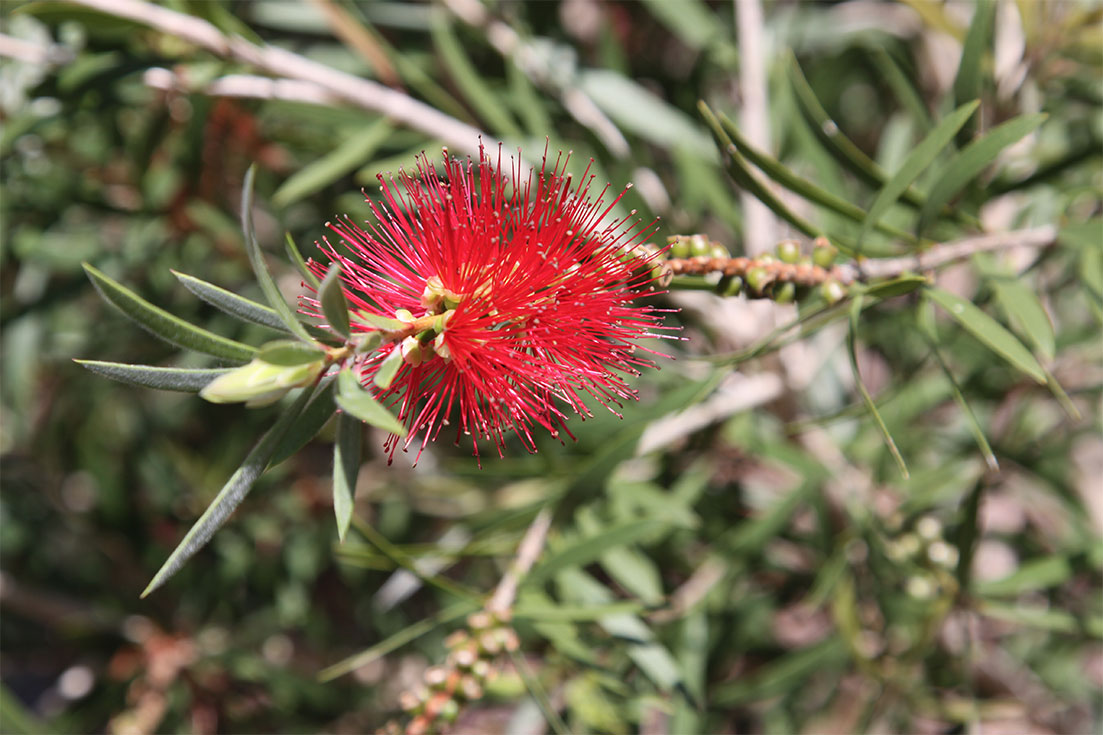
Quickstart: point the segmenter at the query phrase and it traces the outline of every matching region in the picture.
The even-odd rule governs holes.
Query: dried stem
[[[71,0],[76,4],[137,22],[169,35],[180,38],[222,57],[236,60],[278,76],[310,82],[339,99],[385,115],[412,128],[444,141],[459,151],[477,156],[481,131],[403,93],[374,82],[342,72],[289,51],[265,44],[258,45],[239,37],[228,37],[205,20],[138,0]]]
[[[485,609],[491,613],[500,613],[510,609],[515,599],[519,583],[530,570],[543,551],[553,516],[547,507],[539,512],[530,525],[518,548],[517,556],[501,579]]]

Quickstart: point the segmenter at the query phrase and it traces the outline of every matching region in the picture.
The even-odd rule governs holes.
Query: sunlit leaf
[[[951,293],[929,286],[925,292],[932,300],[946,311],[960,324],[975,337],[1014,366],[1028,375],[1040,384],[1046,384],[1045,372],[1036,360],[1017,338],[995,320],[973,304]]]
[[[346,414],[340,414],[338,418],[336,440],[334,445],[333,502],[340,541],[344,541],[350,524],[353,512],[356,483],[360,462],[362,427],[361,422]]]
[[[310,397],[311,391],[304,390],[290,407],[283,412],[276,422],[249,453],[242,464],[233,474],[203,514],[188,532],[156,574],[140,596],[145,597],[162,585],[183,566],[186,561],[205,545],[246,497],[267,466],[281,438],[291,424],[298,418]]]
[[[349,317],[349,313],[340,277],[341,273],[341,267],[339,263],[333,263],[318,288],[318,299],[330,328],[346,339],[351,337]]]
[[[173,275],[190,291],[201,299],[226,313],[243,320],[285,332],[289,331],[274,310],[195,277],[172,270]]]
[[[83,267],[96,288],[103,297],[140,325],[155,335],[175,345],[205,353],[234,362],[245,362],[253,358],[256,351],[253,347],[225,338],[191,324],[148,302],[110,278],[86,262]]]
[[[362,386],[352,369],[343,369],[338,377],[336,401],[339,407],[358,419],[371,425],[402,437],[406,436],[408,430],[395,417],[366,390]]]

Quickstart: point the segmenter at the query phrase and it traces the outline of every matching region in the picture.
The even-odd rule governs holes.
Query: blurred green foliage
[[[442,141],[351,105],[205,95],[208,82],[255,70],[141,25],[59,2],[3,3],[0,32],[37,50],[0,57],[2,196],[0,202],[2,535],[0,731],[9,732],[368,732],[395,714],[399,694],[444,654],[443,639],[496,583],[537,507],[558,509],[549,547],[519,592],[515,614],[526,666],[513,666],[460,720],[467,731],[521,731],[551,702],[570,732],[950,732],[1003,721],[1011,730],[1097,731],[1103,714],[1100,380],[1103,286],[1101,44],[1098,4],[1033,0],[964,7],[919,2],[765,3],[767,90],[773,164],[897,230],[941,240],[1048,223],[1062,228],[1056,247],[1015,257],[980,255],[940,279],[941,294],[977,304],[983,316],[947,320],[920,291],[868,299],[856,322],[854,363],[911,474],[902,479],[847,365],[845,307],[804,323],[797,348],[745,349],[774,325],[737,301],[669,297],[686,340],[639,382],[641,402],[571,425],[579,440],[475,464],[462,449],[435,445],[416,469],[384,462],[376,432],[366,446],[350,537],[337,546],[331,503],[332,449],[321,441],[270,471],[228,525],[165,587],[144,601],[138,594],[275,415],[111,383],[72,364],[73,357],[201,368],[219,363],[160,344],[98,298],[80,267],[85,260],[159,306],[219,334],[254,345],[273,337],[264,327],[242,325],[191,296],[171,268],[258,299],[235,216],[245,169],[257,162],[258,232],[283,292],[293,301],[300,283],[281,246],[285,229],[308,255],[335,213],[368,217],[360,190]],[[660,221],[660,236],[699,231],[737,247],[743,222],[739,196],[697,110],[698,99],[738,121],[740,56],[730,2],[489,2],[489,18],[515,32],[521,50],[507,56],[455,12],[463,3],[173,1],[166,6],[360,76],[381,80],[537,158],[546,143],[617,187],[635,181],[622,206]],[[878,252],[911,252],[915,245],[810,196],[813,205],[787,196],[784,203],[819,230]],[[979,113],[949,135],[962,150],[1008,120],[1044,113],[962,162],[943,144],[914,176],[897,174],[920,143],[960,106],[980,98]],[[999,323],[1046,372],[1040,386],[973,328],[981,318]],[[777,398],[734,400],[733,371],[787,381]],[[640,453],[641,434],[676,428]],[[877,204],[886,180],[905,185]],[[397,567],[417,563],[429,585]]]

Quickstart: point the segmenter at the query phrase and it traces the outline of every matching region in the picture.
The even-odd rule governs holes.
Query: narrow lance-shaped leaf
[[[1003,326],[972,303],[945,291],[933,287],[925,289],[925,293],[977,339],[1040,384],[1046,384],[1046,374],[1031,353]]]
[[[255,355],[255,348],[223,337],[191,324],[148,302],[110,278],[86,262],[83,267],[96,288],[104,298],[141,326],[162,339],[183,348],[195,350],[234,362],[247,362]]]
[[[860,249],[866,235],[908,188],[945,148],[968,118],[972,116],[980,103],[975,100],[957,109],[935,127],[913,150],[905,159],[898,170],[881,190],[871,206],[868,214],[860,229],[857,241]]]
[[[880,432],[904,479],[908,479],[909,473],[907,466],[892,436],[878,410],[875,402],[862,381],[857,361],[857,348],[856,339],[859,316],[862,310],[863,296],[859,294],[854,297],[849,310],[848,355],[856,385]]]
[[[360,421],[347,414],[342,413],[338,416],[336,440],[334,445],[333,502],[340,542],[344,541],[352,518],[354,502],[356,482],[360,464],[362,425]]]
[[[275,466],[291,457],[317,436],[336,411],[336,405],[334,399],[334,389],[335,375],[323,377],[310,402],[300,416],[282,437],[270,461],[270,466]]]
[[[230,478],[210,505],[181,541],[142,593],[143,598],[162,585],[183,566],[185,562],[207,543],[244,499],[266,468],[278,443],[288,428],[301,413],[312,392],[304,389],[293,404],[287,409],[247,456],[243,463]]]
[[[307,165],[292,175],[277,189],[272,198],[274,205],[283,208],[326,187],[357,168],[371,157],[393,132],[393,124],[385,117],[356,132],[336,145],[330,152]]]
[[[990,0],[974,0],[974,15],[965,39],[957,73],[953,87],[955,104],[960,106],[971,100],[979,99],[982,95],[983,87],[983,62],[986,51],[991,47],[992,29],[995,12],[995,3]],[[975,123],[970,123],[962,128],[958,137],[959,146],[965,146],[975,131]]]
[[[307,284],[308,284],[316,290],[319,286],[320,282],[316,275],[307,267],[306,262],[290,234],[290,232],[285,232],[285,249],[289,257],[297,267]]]
[[[1028,338],[1045,358],[1052,360],[1056,351],[1054,328],[1037,294],[1029,287],[1018,281],[1005,278],[995,278],[991,281],[999,304],[1013,326]]]
[[[967,402],[958,383],[941,353],[933,311],[933,304],[925,298],[917,311],[917,323],[920,330],[927,339],[934,354],[943,372],[951,386],[953,396],[965,416],[975,440],[989,468],[996,472],[1000,471],[998,461],[974,412]]]
[[[1035,129],[1048,117],[1044,113],[1012,119],[991,130],[988,134],[970,143],[950,160],[932,187],[930,195],[921,209],[916,228],[916,233],[922,235],[935,220],[946,204],[998,156],[1000,152]]]
[[[342,409],[358,419],[371,425],[402,437],[406,436],[407,430],[395,417],[366,390],[362,387],[354,372],[346,368],[339,374],[338,378],[336,402]]]
[[[321,305],[323,313],[330,327],[341,336],[347,339],[351,336],[348,310],[340,279],[341,267],[339,263],[333,263],[318,288],[318,299]]]
[[[128,364],[87,360],[73,360],[78,364],[91,371],[117,381],[137,386],[166,390],[185,392],[198,392],[214,379],[229,372],[231,369],[191,369]]]
[[[230,315],[249,322],[284,332],[289,331],[277,314],[273,309],[245,298],[195,277],[172,270],[173,275],[191,292],[207,303]]]
[[[306,331],[284,299],[266,265],[255,231],[252,214],[256,166],[254,163],[247,171],[243,184],[241,210],[241,219],[246,250],[250,263],[265,296],[284,324],[291,332],[304,339],[310,339]]]
[[[800,196],[835,212],[856,222],[864,221],[866,214],[863,210],[845,199],[825,190],[794,174],[784,164],[756,149],[744,138],[736,125],[725,115],[720,115],[719,119],[723,127],[740,153],[774,180]],[[876,228],[895,237],[912,242],[916,242],[916,237],[895,227],[878,223]]]

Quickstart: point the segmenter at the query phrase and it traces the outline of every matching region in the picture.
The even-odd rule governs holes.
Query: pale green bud
[[[324,360],[292,366],[282,366],[270,364],[255,358],[253,361],[217,378],[202,389],[199,394],[204,399],[214,403],[250,402],[252,406],[263,405],[277,400],[292,388],[304,386],[312,382],[324,368]]]

